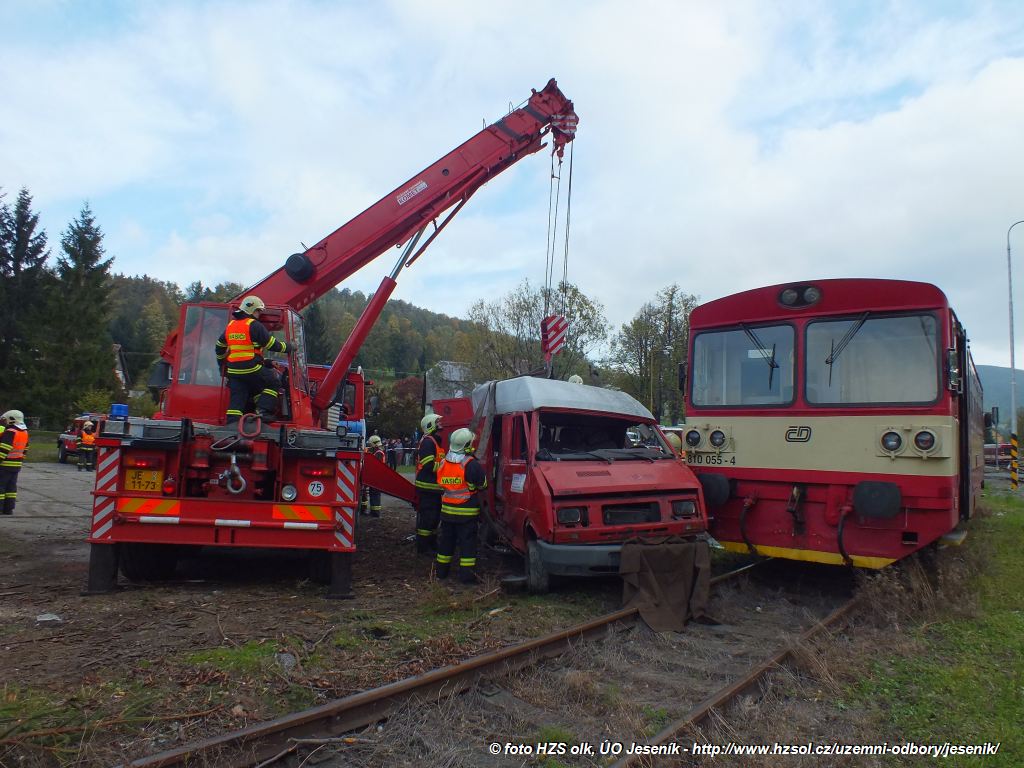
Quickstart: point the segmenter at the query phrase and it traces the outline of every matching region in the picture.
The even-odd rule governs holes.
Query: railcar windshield
[[[692,370],[692,403],[697,406],[725,406],[786,405],[793,401],[795,333],[793,327],[788,325],[744,326],[727,330],[702,332],[695,337]]]
[[[865,314],[854,318],[816,321],[808,324],[806,331],[806,397],[809,404],[842,405],[934,402],[939,395],[940,345],[937,319],[931,314],[879,317]]]

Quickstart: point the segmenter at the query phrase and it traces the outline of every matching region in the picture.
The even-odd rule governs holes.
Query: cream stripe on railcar
[[[885,415],[806,417],[801,416],[711,417],[705,419],[696,416],[689,419],[684,431],[698,429],[704,437],[699,448],[685,446],[690,466],[714,468],[720,454],[723,466],[731,469],[752,468],[761,469],[831,471],[939,477],[955,476],[959,470],[956,455],[959,442],[959,420],[949,416],[914,415]],[[937,447],[924,458],[913,446],[914,435],[925,427],[937,437]],[[891,428],[903,437],[903,449],[892,458],[881,448],[880,437]],[[709,435],[716,428],[726,433],[726,442],[720,452],[709,445]]]

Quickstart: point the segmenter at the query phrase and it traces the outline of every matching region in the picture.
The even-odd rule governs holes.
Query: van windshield
[[[654,425],[624,418],[588,416],[579,414],[541,412],[536,457],[538,461],[586,461],[595,459],[611,462],[622,460],[650,461],[675,458],[672,450],[667,446]]]

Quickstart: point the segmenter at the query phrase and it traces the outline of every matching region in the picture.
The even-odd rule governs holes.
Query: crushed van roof
[[[548,408],[574,409],[625,416],[644,421],[654,421],[653,416],[649,410],[632,397],[624,392],[558,380],[529,377],[521,377],[496,382],[495,413],[499,414]],[[472,396],[474,411],[478,411],[487,393],[488,388],[493,382],[475,387]]]

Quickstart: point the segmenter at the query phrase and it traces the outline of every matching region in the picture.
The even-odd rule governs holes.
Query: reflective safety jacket
[[[76,447],[82,447],[91,448],[95,445],[96,436],[95,432],[89,433],[83,431],[76,437]]]
[[[29,440],[28,431],[14,426],[8,426],[0,435],[0,467],[5,468],[20,469],[27,451]]]
[[[225,331],[216,342],[216,354],[218,360],[227,360],[227,374],[243,375],[256,372],[262,367],[264,352],[287,352],[287,345],[271,335],[267,329],[257,320],[241,313],[235,312]]]
[[[441,441],[433,435],[425,435],[420,441],[417,454],[417,471],[415,479],[415,486],[420,489],[435,492],[442,490],[437,481],[437,468],[444,458],[444,452],[441,447]]]
[[[373,455],[382,462],[386,462],[386,456],[384,451],[381,447],[375,450],[368,446],[366,448],[366,453]]]
[[[468,519],[479,515],[481,504],[479,491],[487,487],[486,477],[482,464],[472,455],[449,451],[442,461],[437,473],[437,481],[442,489],[442,516],[452,516],[458,519]]]

